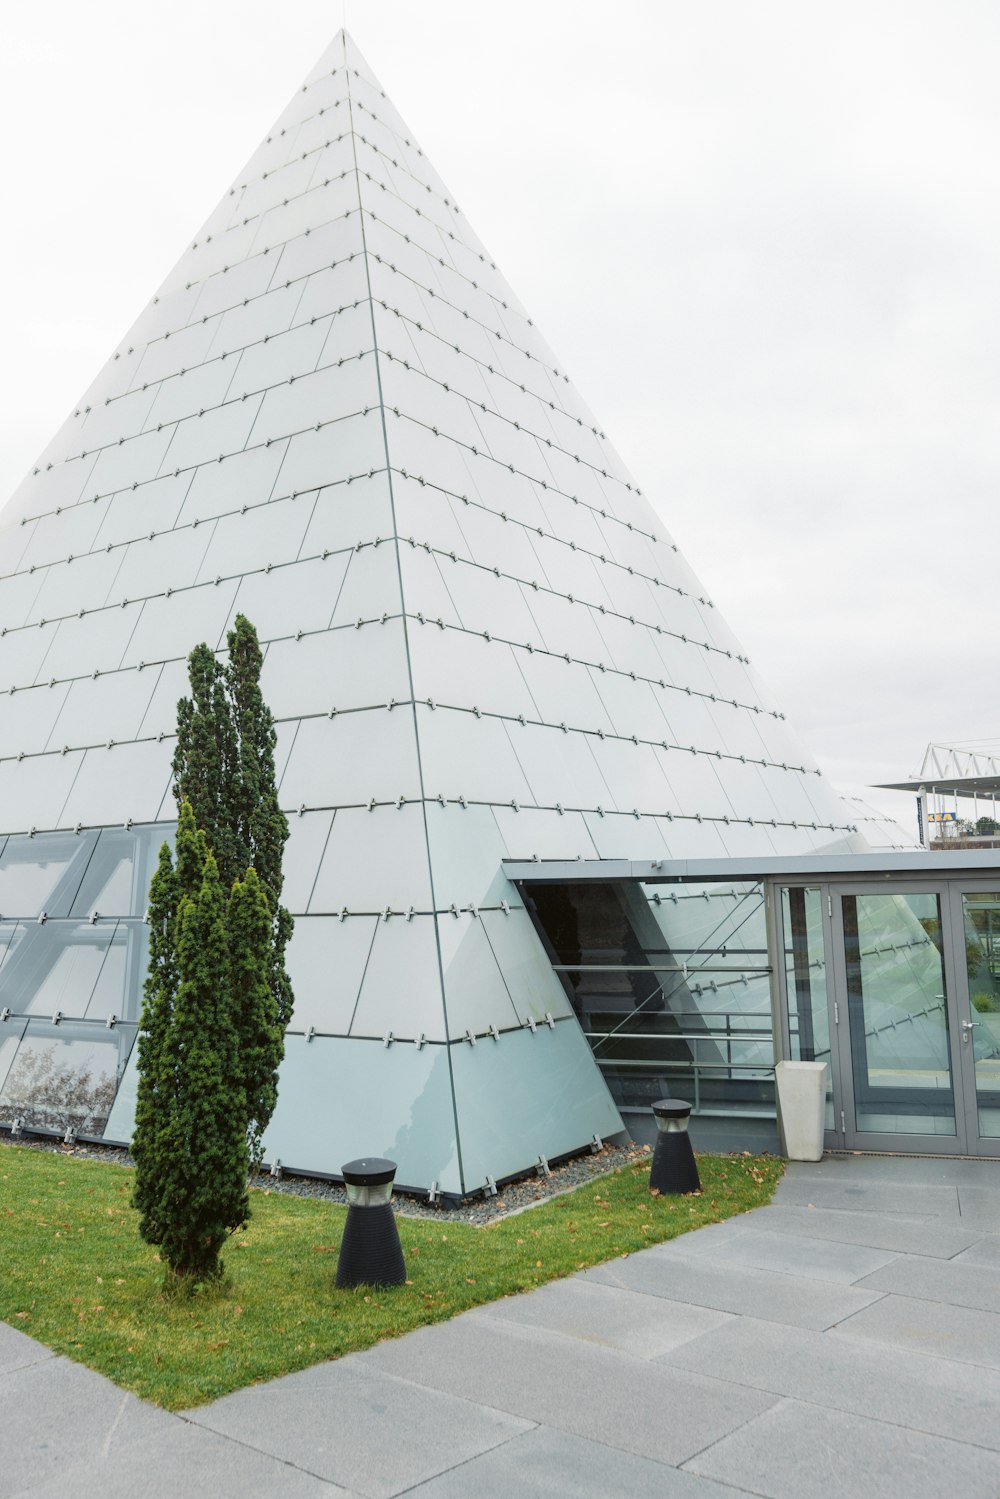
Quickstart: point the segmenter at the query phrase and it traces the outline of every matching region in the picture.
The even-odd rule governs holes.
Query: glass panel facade
[[[532,886],[526,902],[616,1101],[623,1108],[647,1108],[664,1094],[688,1099],[696,1114],[765,1119],[774,1117],[773,1041],[763,893],[758,885],[647,887],[634,880],[618,882]]]
[[[79,834],[59,833],[8,837],[0,859],[0,912],[5,917],[37,918],[43,911],[53,917],[69,916],[99,836],[94,829]]]
[[[414,1044],[318,1037],[311,1042],[289,1035],[279,1079],[278,1104],[264,1140],[267,1159],[331,1175],[339,1175],[346,1160],[379,1154],[397,1162],[397,1186],[427,1186],[436,1181],[444,1193],[461,1194],[462,1186],[459,1168],[448,1046],[428,1044],[418,1049]]]
[[[784,973],[788,1008],[790,1059],[798,1061],[820,1061],[826,1064],[825,1128],[832,1129],[834,1124],[832,1065],[821,893],[818,889],[784,887],[781,892]]]
[[[860,1133],[923,1133],[955,1136],[956,1122],[942,948],[940,899],[934,892],[890,895],[844,895],[842,899],[856,1127]]]
[[[135,1035],[135,1027],[124,1026],[111,1030],[63,1022],[57,1026],[33,1019],[27,1025],[0,1089],[0,1122],[10,1123],[17,1118],[33,1129],[62,1133],[68,1130],[99,1137],[103,1135],[113,1103],[117,1086]]]
[[[992,1139],[1000,1137],[1000,892],[977,892],[962,894],[966,964],[971,1005],[972,1044],[975,1066],[976,1096],[979,1136]]]
[[[464,1044],[451,1047],[457,1112],[462,1146],[462,1160],[467,1192],[480,1188],[489,1175],[498,1180],[520,1170],[543,1154],[550,1159],[578,1147],[590,1134],[611,1135],[619,1129],[617,1108],[577,1026],[568,1019],[555,1025],[509,1032],[497,1042],[482,1040],[474,1047]]]

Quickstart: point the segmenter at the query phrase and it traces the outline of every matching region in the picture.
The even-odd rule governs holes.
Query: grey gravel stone
[[[430,1204],[424,1197],[396,1192],[393,1196],[393,1209],[401,1216],[484,1225],[522,1211],[632,1163],[649,1159],[651,1148],[629,1142],[623,1145],[604,1144],[599,1151],[588,1151],[550,1168],[550,1176],[526,1176],[501,1188],[496,1197],[478,1197],[459,1204]],[[0,1144],[11,1148],[48,1151],[75,1159],[97,1160],[127,1168],[135,1165],[125,1147],[82,1144],[67,1146],[54,1139],[28,1139],[13,1141],[0,1134]],[[310,1177],[286,1175],[275,1177],[263,1170],[254,1185],[261,1189],[347,1205],[345,1190],[339,1183]]]

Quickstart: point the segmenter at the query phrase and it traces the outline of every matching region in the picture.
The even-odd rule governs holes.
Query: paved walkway
[[[166,1415],[0,1323],[0,1499],[159,1499],[331,1499],[337,1495],[475,1499],[479,1496],[556,1496],[560,1499],[731,1499],[748,1494],[784,1499],[996,1499],[1000,1492],[1000,1163],[849,1157],[790,1167],[771,1206],[359,1354],[238,1393],[183,1416]]]

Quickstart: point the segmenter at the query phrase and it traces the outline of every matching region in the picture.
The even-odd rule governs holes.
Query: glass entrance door
[[[951,996],[954,984],[947,952],[941,896],[936,890],[883,890],[842,891],[839,901],[842,932],[842,991],[846,997],[849,1066],[844,1068],[849,1107],[845,1108],[845,1132],[858,1147],[880,1148],[888,1137],[906,1137],[911,1145],[948,1151],[964,1150],[966,1124],[962,1097],[957,1095],[953,1061],[955,1020]]]
[[[969,1152],[1000,1156],[1000,891],[953,888],[950,894],[952,921],[962,947],[964,990],[959,1018],[960,1039],[958,1051],[963,1084]]]
[[[931,881],[828,882],[812,887],[783,886],[779,910],[783,961],[776,964],[784,1057],[827,1062],[826,1147],[1000,1157],[1000,881],[953,876]]]

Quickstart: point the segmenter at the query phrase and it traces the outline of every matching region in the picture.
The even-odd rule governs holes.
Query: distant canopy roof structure
[[[704,858],[863,849],[852,819],[794,736],[683,556],[349,37],[340,32],[16,492],[0,519],[0,747],[0,925],[10,953],[0,969],[0,1113],[128,1140],[134,1111],[136,1030],[145,957],[144,909],[152,859],[174,816],[170,764],[187,654],[202,639],[220,652],[237,611],[254,621],[266,653],[263,688],[277,720],[281,804],[291,819],[284,898],[297,920],[288,960],[296,1001],[267,1152],[289,1167],[337,1175],[350,1158],[379,1154],[398,1161],[398,1184],[463,1195],[619,1131],[622,1119],[503,858]],[[57,1062],[65,1079],[90,1077],[93,1099],[82,1116],[38,1099],[31,1081]],[[668,947],[672,915],[649,908],[644,926]]]
[[[918,793],[924,791],[974,799],[994,798],[1000,795],[1000,755],[936,744],[928,744],[920,770],[913,780],[897,783],[884,783],[877,788]]]

